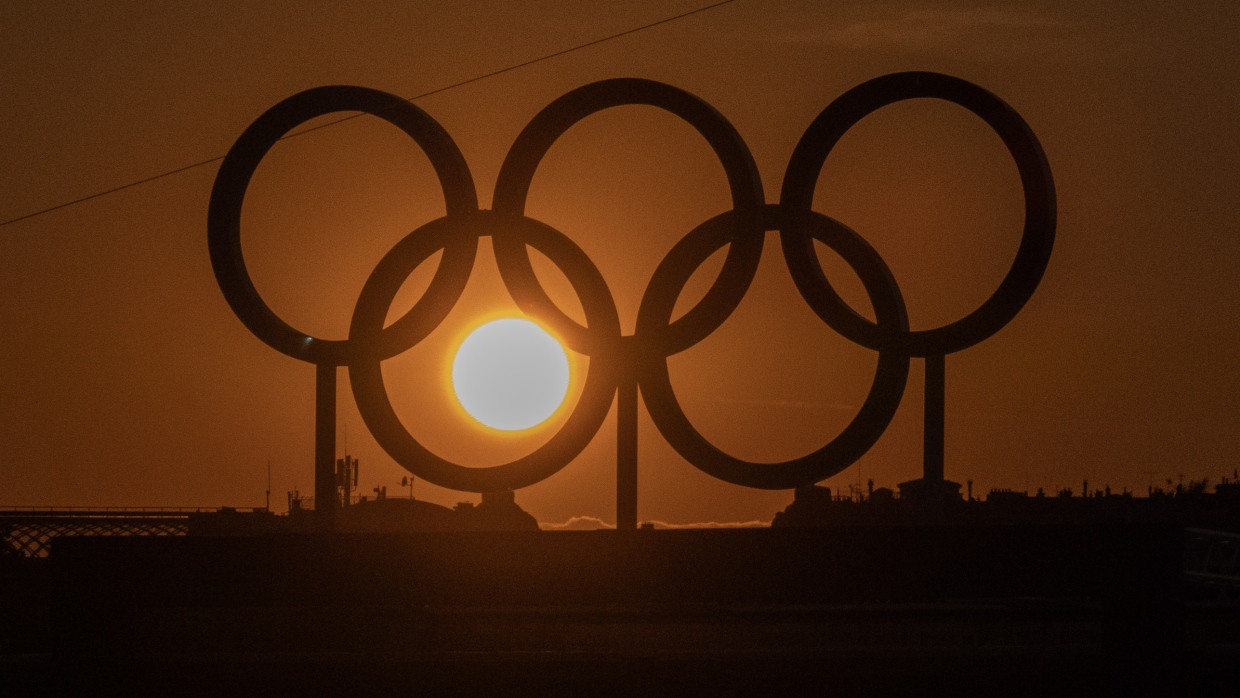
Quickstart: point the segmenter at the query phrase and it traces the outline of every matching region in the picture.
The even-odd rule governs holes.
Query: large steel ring
[[[250,181],[265,155],[288,131],[313,118],[339,111],[361,111],[389,122],[413,138],[426,153],[442,185],[448,215],[465,215],[477,212],[477,197],[470,170],[454,141],[436,121],[419,108],[394,95],[377,90],[351,86],[327,86],[307,90],[287,98],[264,113],[245,130],[226,155],[215,180],[208,211],[208,241],[211,263],[220,288],[236,315],[254,335],[273,348],[294,358],[316,364],[343,365],[362,355],[345,340],[328,340],[312,336],[288,325],[269,308],[256,289],[246,267],[241,244],[241,208]],[[445,248],[444,255],[425,294],[393,329],[399,332],[420,325],[436,326],[461,294],[473,263],[477,240],[462,236]]]
[[[761,180],[745,142],[726,118],[709,104],[684,90],[649,80],[625,78],[600,81],[578,88],[555,100],[536,115],[516,139],[504,161],[497,179],[493,205],[496,212],[522,216],[533,177],[546,152],[569,128],[586,117],[608,108],[626,105],[647,105],[660,108],[683,119],[704,137],[723,165],[733,203],[730,245],[722,271],[701,302],[663,332],[662,343],[671,354],[693,345],[711,332],[731,314],[745,294],[757,270],[764,238],[757,215],[764,202]],[[565,336],[572,336],[578,326],[552,304],[534,277],[527,251],[517,238],[505,235],[494,237],[495,252],[500,271],[518,306],[524,310],[545,309],[554,312],[549,323]]]
[[[692,426],[676,399],[668,373],[667,356],[640,351],[639,377],[642,396],[657,428],[680,455],[700,470],[718,479],[751,488],[782,489],[817,482],[838,473],[864,454],[886,429],[902,398],[909,367],[909,357],[892,347],[880,349],[876,371],[868,396],[850,424],[834,439],[806,456],[779,463],[758,463],[742,460],[720,450]],[[864,239],[842,224],[826,216],[812,212],[797,219],[798,228],[829,246],[851,266],[862,282],[872,304],[879,328],[892,333],[908,330],[907,316],[901,294],[885,262]],[[707,222],[682,239],[659,265],[642,301],[638,323],[638,333],[667,324],[680,291],[701,263],[728,241],[730,211]],[[764,208],[763,228],[767,230],[781,230],[788,224],[778,206]]]
[[[591,358],[580,401],[559,431],[543,446],[513,462],[479,469],[456,464],[430,451],[410,434],[393,409],[383,380],[380,357],[395,346],[369,353],[349,364],[350,381],[359,410],[371,433],[390,456],[415,475],[440,486],[463,491],[482,492],[521,488],[542,481],[568,464],[591,441],[609,412],[617,383],[616,372],[619,355],[620,325],[613,298],[597,269],[574,242],[551,227],[532,219],[483,214],[467,217],[445,217],[424,226],[403,239],[381,261],[362,288],[351,325],[350,340],[360,347],[372,348],[385,340],[384,321],[391,303],[407,276],[434,252],[458,243],[457,238],[466,237],[474,244],[479,236],[506,231],[539,250],[563,271],[579,298],[590,328],[588,339],[577,339],[579,349],[589,349]]]
[[[812,250],[812,234],[800,225],[791,225],[781,231],[781,241],[789,268],[798,290],[821,319],[850,340],[869,348],[896,347],[914,357],[949,354],[974,345],[994,334],[1019,312],[1036,288],[1046,268],[1053,245],[1056,222],[1056,202],[1053,181],[1044,152],[1031,129],[1015,110],[989,91],[961,79],[936,73],[906,72],[875,78],[844,93],[818,115],[797,144],[786,171],[780,202],[789,214],[810,210],[818,177],[829,153],[847,131],[866,116],[887,105],[914,98],[937,98],[957,104],[979,116],[999,135],[1017,165],[1025,199],[1025,220],[1021,242],[1010,269],[992,296],[964,318],[935,329],[892,332],[893,328],[882,329],[850,309],[832,288]]]

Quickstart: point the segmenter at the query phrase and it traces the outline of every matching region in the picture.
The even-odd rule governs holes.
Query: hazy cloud
[[[610,529],[615,526],[593,516],[575,516],[562,523],[539,522],[539,525],[542,530],[587,530]]]
[[[936,7],[907,10],[869,17],[850,18],[834,26],[825,26],[821,20],[787,28],[776,40],[789,44],[828,45],[854,49],[870,49],[882,46],[919,50],[947,46],[984,32],[1000,30],[1021,30],[1052,27],[1061,24],[1057,19],[1030,9],[1011,7],[940,8]]]
[[[770,521],[764,521],[752,520],[754,521],[736,522],[712,522],[681,524],[675,524],[658,521],[649,521],[657,529],[724,529],[769,527]]]
[[[649,521],[657,529],[721,529],[766,527],[770,525],[770,521],[762,521],[755,520],[740,522],[704,522],[698,523],[676,524],[659,521]],[[539,526],[543,530],[588,530],[613,529],[614,525],[595,517],[589,516],[575,516],[562,523],[556,523],[540,522]]]
[[[857,411],[858,406],[841,402],[810,401],[800,400],[776,399],[716,398],[709,401],[715,404],[724,404],[741,405],[754,408],[786,408],[800,411],[806,410]]]

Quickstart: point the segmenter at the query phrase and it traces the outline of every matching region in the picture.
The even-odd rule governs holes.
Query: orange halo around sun
[[[471,331],[457,349],[452,362],[451,383],[457,401],[474,420],[493,429],[512,432],[533,428],[547,421],[563,403],[569,389],[570,373],[568,357],[562,344],[538,324],[528,319],[508,317],[490,321]]]

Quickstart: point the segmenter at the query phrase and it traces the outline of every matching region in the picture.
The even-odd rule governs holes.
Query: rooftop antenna
[[[267,465],[267,477],[266,500],[265,508],[270,511],[271,478],[271,460],[268,458]]]

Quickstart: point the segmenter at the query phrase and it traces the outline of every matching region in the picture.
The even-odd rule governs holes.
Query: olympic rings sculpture
[[[979,343],[1007,324],[1031,297],[1049,261],[1057,222],[1053,180],[1041,145],[1022,117],[998,97],[967,81],[937,73],[905,72],[872,79],[844,93],[815,118],[792,153],[778,204],[767,204],[753,157],[735,128],[707,102],[678,88],[644,79],[611,79],[579,87],[547,105],[520,133],[500,167],[491,210],[480,210],[471,172],[451,136],[424,111],[397,96],[357,86],[328,86],[303,91],[273,106],[244,131],[223,160],[211,195],[208,218],[210,260],[223,295],[241,321],[263,342],[289,356],[325,368],[347,367],[356,403],[371,433],[390,456],[414,475],[453,490],[483,492],[521,488],[548,478],[573,460],[597,434],[619,389],[636,384],[658,430],[686,461],[715,478],[753,488],[782,489],[818,482],[845,469],[863,455],[884,432],[902,399],[911,358],[941,357]],[[862,118],[884,106],[917,97],[952,101],[981,118],[999,135],[1018,168],[1026,208],[1022,238],[1012,266],[992,296],[964,318],[935,329],[910,331],[902,294],[887,265],[866,240],[840,222],[811,209],[820,170],[839,139]],[[241,249],[241,208],[251,178],[269,149],[293,128],[313,118],[338,111],[360,111],[385,120],[409,135],[426,153],[442,186],[447,214],[410,232],[377,264],[360,293],[346,340],[319,339],[289,326],[266,305],[251,281]],[[835,438],[810,454],[781,463],[754,463],[734,457],[715,447],[693,427],[678,403],[668,376],[667,358],[693,346],[716,330],[738,306],[755,276],[766,231],[779,231],[783,256],[799,293],[819,318],[846,339],[879,353],[871,390],[851,423]],[[520,310],[553,328],[571,349],[591,358],[581,398],[561,429],[544,446],[510,463],[480,469],[453,463],[428,450],[409,433],[394,412],[381,374],[381,362],[414,347],[442,322],[461,295],[472,270],[479,238],[490,235],[504,284]],[[678,241],[656,269],[641,299],[634,335],[622,335],[616,303],[598,268],[569,236],[525,214],[527,194],[540,161],[561,135],[587,116],[618,105],[651,105],[683,119],[705,138],[724,168],[734,208],[701,224]],[[840,255],[861,280],[874,310],[873,322],[846,306],[826,277],[813,250],[816,239]],[[566,275],[585,312],[584,326],[565,315],[540,286],[530,265],[529,247],[539,250]],[[725,245],[728,249],[721,272],[702,300],[674,322],[670,317],[678,295],[698,265]],[[405,315],[385,327],[385,319],[397,290],[418,264],[442,249],[443,255],[426,292]]]

